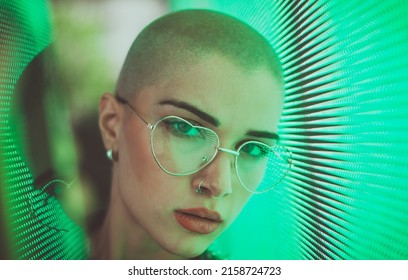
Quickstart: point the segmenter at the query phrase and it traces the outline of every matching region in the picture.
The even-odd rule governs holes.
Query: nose
[[[232,192],[232,179],[234,164],[234,157],[227,153],[219,152],[210,164],[200,171],[199,175],[198,182],[201,183],[200,187],[203,193],[207,194],[213,198],[221,198],[226,196]],[[195,184],[196,187],[200,184]]]

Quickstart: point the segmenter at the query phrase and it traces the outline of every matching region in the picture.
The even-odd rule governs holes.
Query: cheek
[[[144,193],[149,193],[154,191],[155,186],[161,185],[161,182],[165,180],[164,172],[159,167],[156,163],[153,157],[150,146],[150,130],[143,126],[135,127],[130,128],[128,124],[128,129],[122,133],[124,136],[120,144],[120,164],[119,168],[121,177],[120,181],[121,188],[131,188],[134,193],[140,195]]]
[[[228,225],[229,225],[235,220],[242,210],[248,201],[251,196],[251,193],[244,189],[239,185],[237,185],[230,197],[226,197],[224,205],[229,207],[228,212],[229,222],[228,220]]]
[[[250,194],[247,190],[243,189],[239,194],[238,202],[237,204],[239,208],[237,215],[239,214],[246,204],[250,198],[251,196],[251,192]]]
[[[121,141],[123,157],[120,158],[120,165],[118,168],[120,173],[119,186],[123,199],[128,200],[129,196],[138,201],[137,205],[127,205],[135,211],[141,211],[141,209],[156,211],[159,206],[167,209],[174,208],[174,198],[181,194],[177,192],[185,192],[188,187],[188,177],[177,177],[169,175],[162,170],[156,162],[151,151],[150,140],[150,130],[144,126],[138,127],[132,127],[128,126],[128,130],[124,132],[123,142]]]

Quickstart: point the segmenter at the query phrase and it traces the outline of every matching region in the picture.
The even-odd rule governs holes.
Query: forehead
[[[283,98],[283,87],[268,70],[261,68],[249,71],[241,68],[224,57],[212,55],[184,68],[175,70],[171,75],[155,85],[144,89],[137,96],[135,105],[143,107],[143,111],[150,114],[147,108],[154,108],[153,113],[161,110],[160,101],[172,99],[189,103],[219,120],[219,130],[227,129],[238,133],[246,129],[275,131],[280,117]]]

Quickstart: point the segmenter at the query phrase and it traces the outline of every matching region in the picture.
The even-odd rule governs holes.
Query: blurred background
[[[97,107],[101,94],[113,91],[122,63],[133,40],[145,25],[165,13],[186,8],[205,8],[223,11],[248,23],[264,35],[275,48],[283,63],[286,86],[285,107],[279,131],[284,143],[293,153],[294,166],[283,183],[265,195],[254,196],[236,222],[210,248],[219,255],[231,259],[408,259],[408,94],[408,31],[408,6],[404,0],[369,0],[359,4],[338,0],[282,1],[180,0],[94,0],[12,1],[4,0],[0,2],[0,183],[0,257],[19,259],[86,259],[86,236],[97,216],[103,214],[109,198],[110,166],[100,139],[97,124]]]
[[[67,108],[69,112],[76,144],[70,152],[63,148],[67,155],[77,154],[78,170],[82,188],[86,209],[78,210],[78,204],[74,202],[77,213],[73,213],[78,219],[83,217],[83,213],[96,213],[106,208],[109,197],[110,181],[110,164],[106,159],[106,153],[101,141],[97,120],[97,110],[100,96],[107,91],[113,94],[116,80],[128,50],[138,33],[149,23],[169,11],[171,3],[167,1],[128,0],[124,1],[51,1],[51,7],[55,56],[57,57],[63,84],[63,89],[68,97]]]

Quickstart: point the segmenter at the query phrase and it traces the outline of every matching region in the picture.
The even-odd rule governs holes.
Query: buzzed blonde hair
[[[209,55],[218,54],[228,59],[233,63],[245,70],[249,71],[258,69],[262,67],[266,68],[278,81],[283,83],[283,76],[281,64],[276,53],[267,40],[253,28],[237,19],[222,13],[208,10],[183,10],[178,12],[168,14],[156,20],[143,29],[133,43],[126,58],[117,83],[116,92],[125,98],[130,98],[144,87],[158,83],[162,78],[167,78],[180,68],[186,68]]]

